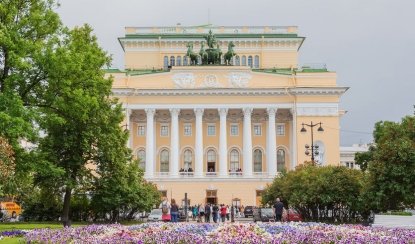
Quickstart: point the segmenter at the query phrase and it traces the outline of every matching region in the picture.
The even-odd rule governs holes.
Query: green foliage
[[[321,220],[332,221],[336,220],[351,221],[352,217],[359,209],[360,195],[363,188],[363,176],[362,172],[344,167],[333,167],[335,166],[319,167],[309,164],[305,164],[298,167],[295,171],[291,171],[274,180],[274,181],[265,191],[262,201],[263,204],[272,204],[277,197],[281,197],[286,204],[299,210],[306,219],[323,221]],[[333,213],[329,216],[329,212]]]
[[[28,199],[21,205],[24,210],[22,214],[26,222],[27,221],[58,221],[62,211],[62,203],[61,196],[51,189],[41,189],[35,188]]]
[[[368,197],[373,204],[373,208],[379,211],[394,210],[402,209],[406,206],[414,205],[415,199],[415,130],[415,117],[411,116],[407,116],[400,122],[378,122],[375,126],[374,136],[376,146],[373,150],[372,155],[368,163],[369,183]]]
[[[410,212],[394,211],[390,211],[392,212],[380,213],[380,215],[391,215],[406,216],[410,216],[414,215]]]

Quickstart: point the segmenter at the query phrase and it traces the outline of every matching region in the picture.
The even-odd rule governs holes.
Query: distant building
[[[358,152],[366,152],[369,150],[370,144],[354,144],[351,146],[344,146],[340,147],[340,165],[345,166],[352,169],[360,169],[360,166],[355,163],[355,154]]]

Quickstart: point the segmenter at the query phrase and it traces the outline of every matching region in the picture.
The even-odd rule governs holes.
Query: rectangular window
[[[145,125],[138,125],[138,136],[145,136]]]
[[[277,124],[276,126],[276,130],[277,136],[285,136],[285,125],[283,124]]]
[[[238,136],[239,132],[239,129],[237,124],[232,124],[230,127],[230,135],[233,136]]]
[[[215,129],[216,129],[215,125],[208,125],[207,128],[207,132],[208,136],[215,136],[216,132]]]
[[[191,136],[192,134],[192,125],[190,124],[184,124],[184,135],[187,136]]]
[[[262,135],[262,130],[261,125],[254,125],[254,134],[255,136],[259,136]]]
[[[169,134],[169,129],[168,125],[161,125],[160,129],[161,129],[160,131],[160,135],[163,136],[168,136]]]

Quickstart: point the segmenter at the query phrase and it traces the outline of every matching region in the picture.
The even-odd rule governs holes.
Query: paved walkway
[[[375,215],[375,217],[374,224],[371,226],[378,226],[390,228],[394,228],[398,227],[403,228],[410,228],[415,229],[415,216],[407,216],[387,215]]]

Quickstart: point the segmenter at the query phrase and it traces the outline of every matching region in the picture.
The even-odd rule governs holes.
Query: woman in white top
[[[170,203],[169,203],[167,198],[165,198],[159,206],[159,207],[162,211],[162,220],[167,222],[171,220],[170,210],[171,206]]]

